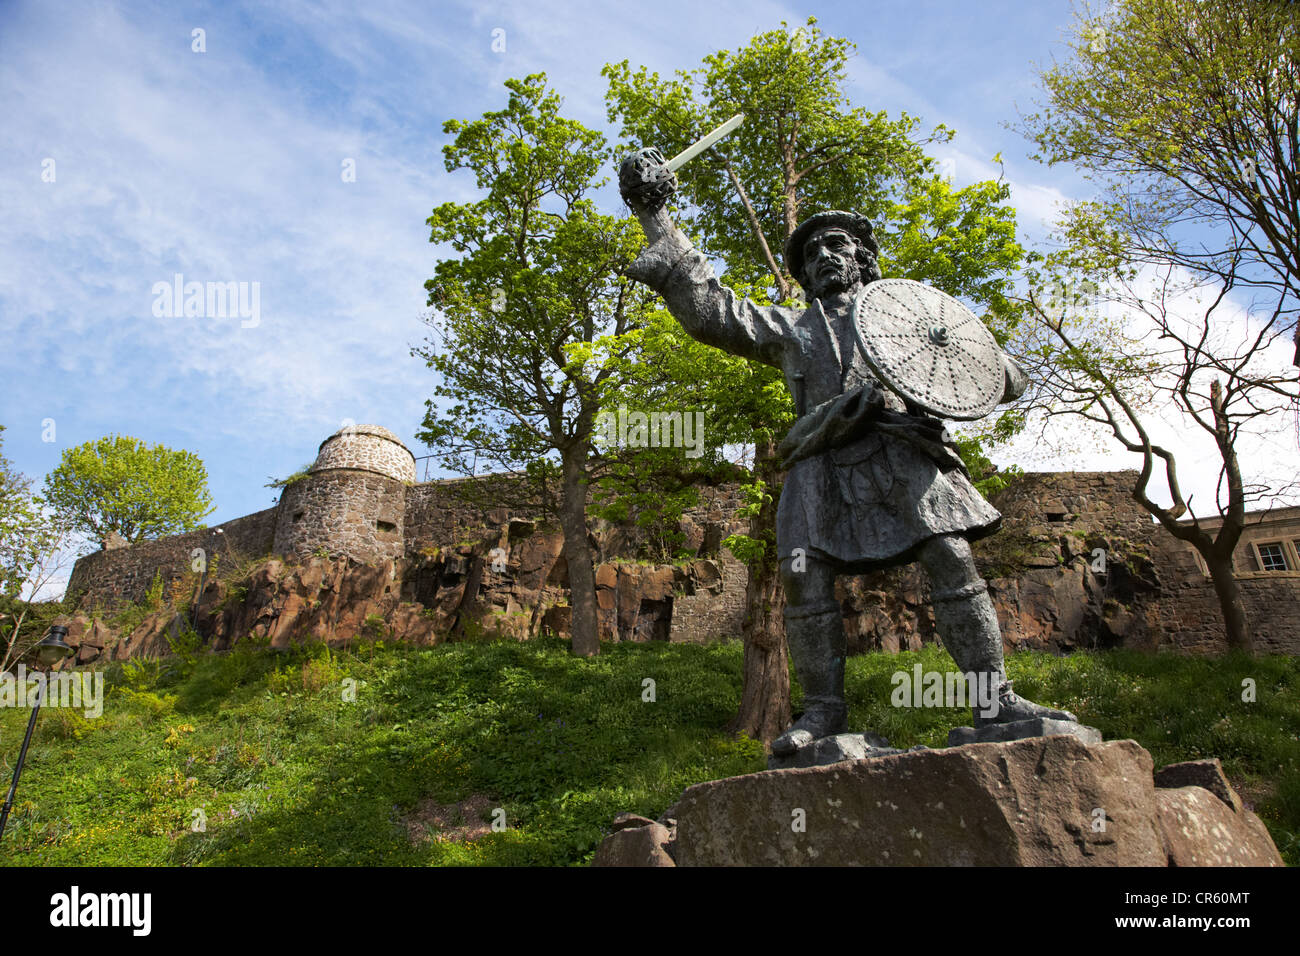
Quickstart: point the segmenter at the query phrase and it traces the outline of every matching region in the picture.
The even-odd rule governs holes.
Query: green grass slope
[[[558,640],[525,642],[463,643],[428,649],[373,645],[345,653],[309,646],[284,655],[247,643],[228,655],[197,654],[109,668],[103,715],[95,720],[63,708],[44,708],[0,854],[4,865],[564,865],[588,863],[614,813],[632,811],[655,817],[692,783],[764,769],[761,746],[722,734],[740,699],[740,645],[606,645],[596,660],[575,659]],[[1067,706],[1110,738],[1133,737],[1151,751],[1158,765],[1216,755],[1262,817],[1289,863],[1300,861],[1300,661],[1294,658],[1193,659],[1110,652],[1066,657],[1020,653],[1008,660],[1018,691],[1040,702]],[[892,674],[920,663],[928,670],[953,667],[945,652],[931,647],[919,653],[860,656],[849,661],[850,726],[884,733],[895,746],[944,745],[947,728],[968,721],[968,711],[891,707]],[[429,819],[455,822],[453,805],[474,797],[480,836],[464,841],[428,838]],[[0,711],[0,763],[6,786],[29,712],[8,707]],[[1256,701],[1242,701],[1243,680],[1254,681]]]

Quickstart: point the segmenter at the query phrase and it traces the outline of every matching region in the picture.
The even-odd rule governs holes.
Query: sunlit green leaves
[[[561,97],[547,87],[544,74],[506,82],[510,94],[506,107],[473,121],[449,120],[443,129],[455,138],[443,150],[447,171],[470,170],[483,195],[473,203],[440,203],[429,218],[430,242],[446,242],[458,255],[438,261],[428,288],[433,337],[415,352],[442,376],[435,392],[444,402],[431,402],[419,437],[440,451],[447,467],[469,474],[475,462],[520,471],[554,452],[583,447],[612,372],[590,350],[569,352],[574,344],[590,344],[602,336],[620,336],[642,323],[649,295],[621,276],[621,269],[635,256],[641,236],[634,222],[600,214],[589,197],[616,160],[601,134],[561,115]]]
[[[215,509],[207,485],[207,473],[202,461],[190,451],[170,449],[160,444],[150,445],[132,437],[111,435],[64,451],[60,465],[45,479],[45,499],[79,531],[98,539],[113,530],[130,542],[193,530]]]

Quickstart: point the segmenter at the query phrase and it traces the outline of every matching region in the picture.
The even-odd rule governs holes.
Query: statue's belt
[[[873,432],[884,433],[911,444],[928,457],[942,470],[965,469],[955,448],[943,441],[944,428],[943,423],[933,417],[900,413],[884,407],[884,394],[872,385],[863,385],[817,406],[797,421],[777,447],[786,467],[806,458],[847,446]]]

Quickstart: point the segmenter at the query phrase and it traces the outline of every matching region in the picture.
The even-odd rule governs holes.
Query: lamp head
[[[47,667],[51,666],[71,655],[75,650],[62,639],[68,634],[67,627],[62,625],[52,625],[48,633],[35,645],[37,658],[40,664]]]

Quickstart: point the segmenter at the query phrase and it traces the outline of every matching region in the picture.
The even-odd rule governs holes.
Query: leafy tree
[[[39,504],[31,493],[32,481],[20,473],[6,457],[0,454],[0,595],[15,596],[26,582],[36,548],[32,547],[40,515]],[[0,444],[3,443],[4,426],[0,426]]]
[[[146,444],[132,437],[111,435],[64,451],[60,465],[45,478],[45,500],[60,514],[66,517],[72,528],[97,540],[114,531],[130,542],[189,531],[201,527],[201,521],[215,510],[207,485],[207,473],[201,460],[191,452]]]
[[[635,223],[599,214],[587,195],[606,181],[598,176],[617,160],[601,134],[560,116],[561,98],[547,88],[544,74],[506,82],[510,95],[506,108],[474,121],[448,120],[443,130],[456,138],[443,149],[447,171],[471,170],[484,197],[473,203],[438,205],[429,219],[432,242],[448,242],[459,257],[440,260],[428,284],[430,306],[437,306],[429,345],[414,351],[443,377],[434,393],[455,403],[443,409],[430,400],[419,438],[442,451],[446,466],[470,475],[482,464],[532,478],[541,502],[559,515],[571,590],[573,650],[582,656],[599,653],[594,574],[586,517],[595,417],[615,381],[613,368],[592,346],[599,338],[624,334],[644,321],[650,297],[620,272],[636,255],[640,235]]]
[[[1296,364],[1300,364],[1300,330],[1294,322],[1300,303],[1300,136],[1300,5],[1263,0],[1117,0],[1105,14],[1079,9],[1070,58],[1040,74],[1046,100],[1018,126],[1036,144],[1038,160],[1076,165],[1098,187],[1099,199],[1072,205],[1068,214],[1075,233],[1121,234],[1126,260],[1160,267],[1170,262],[1202,281],[1219,284],[1230,274],[1235,288],[1261,291],[1279,303],[1279,320],[1297,334]]]
[[[1041,74],[1047,103],[1020,125],[1045,162],[1072,162],[1099,186],[1100,198],[1068,205],[1058,226],[1063,248],[1045,257],[1029,298],[1035,321],[1025,326],[1037,364],[1038,395],[1029,406],[1050,416],[1067,414],[1093,422],[1141,460],[1133,496],[1173,536],[1194,546],[1205,561],[1222,608],[1229,647],[1251,650],[1252,636],[1231,563],[1249,503],[1285,485],[1252,480],[1239,455],[1240,438],[1262,432],[1297,396],[1296,382],[1279,350],[1294,327],[1300,289],[1300,239],[1297,112],[1300,71],[1300,31],[1294,4],[1208,0],[1122,0],[1105,16],[1079,11],[1070,58]],[[1176,454],[1152,440],[1151,425],[1171,415],[1211,437],[1221,467],[1215,501],[1194,503],[1181,489]],[[1149,484],[1161,474],[1172,505],[1157,504]],[[1244,319],[1235,309],[1232,293],[1250,294]],[[1211,515],[1223,519],[1216,530],[1200,524]]]
[[[922,280],[972,302],[1002,340],[1016,323],[1019,307],[1010,297],[1011,277],[1024,255],[1014,236],[1014,218],[1005,184],[987,182],[956,190],[939,176],[924,147],[952,138],[943,125],[923,136],[915,118],[851,107],[843,90],[852,42],[823,35],[810,17],[805,27],[760,33],[745,48],[708,55],[700,68],[668,78],[623,63],[606,65],[608,113],[631,142],[656,146],[669,157],[739,111],[747,121],[728,138],[677,171],[683,207],[676,218],[704,252],[727,263],[723,283],[759,302],[797,303],[799,293],[780,256],[786,238],[807,214],[826,209],[851,209],[871,217],[879,233],[883,274]],[[729,543],[749,564],[745,687],[734,729],[768,741],[789,724],[789,685],[774,527],[782,475],[775,457],[777,440],[794,421],[794,409],[780,372],[703,347],[672,326],[663,328],[656,345],[682,362],[693,361],[692,379],[726,383],[715,407],[718,434],[755,444],[750,533]],[[660,365],[658,357],[640,363],[647,370]],[[1015,418],[1003,421],[1002,431],[1015,430]]]
[[[24,625],[28,623],[32,609],[30,602],[50,584],[69,559],[70,529],[32,493],[32,481],[17,471],[6,457],[0,454],[0,672],[4,671],[30,648],[38,636],[24,633]]]

